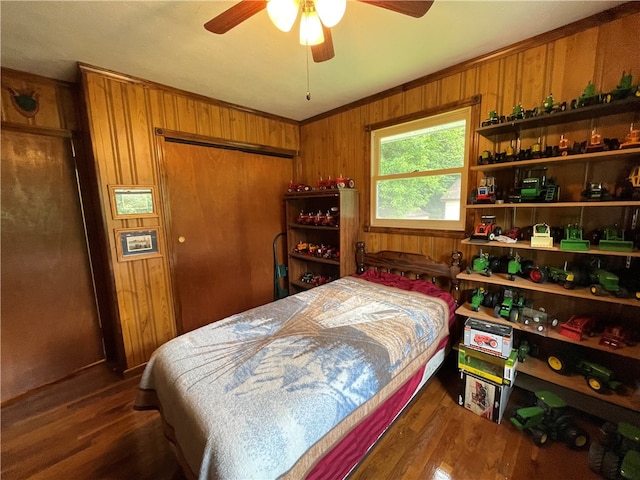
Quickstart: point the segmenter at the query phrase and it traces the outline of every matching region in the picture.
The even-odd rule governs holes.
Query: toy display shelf
[[[486,248],[494,247],[503,248],[510,248],[524,250],[534,250],[556,252],[560,252],[566,254],[573,254],[575,253],[582,254],[616,256],[631,257],[640,257],[640,251],[636,250],[628,251],[622,251],[602,250],[596,247],[592,247],[587,250],[562,250],[560,246],[546,247],[532,247],[528,241],[518,241],[514,243],[507,243],[495,241],[491,241],[471,240],[469,237],[460,242],[464,245],[472,245],[477,247]]]
[[[539,158],[540,159],[523,160],[470,166],[470,171],[481,171],[486,172],[537,165],[562,164],[576,162],[582,162],[594,160],[602,161],[611,160],[632,160],[640,154],[640,148],[629,148],[616,150],[563,156]]]
[[[492,204],[488,203],[482,204],[467,204],[466,209],[481,209],[514,208],[556,208],[579,207],[586,207],[591,208],[598,207],[602,208],[609,207],[640,207],[640,201],[577,201],[573,202],[547,202],[525,203],[510,203]]]
[[[548,327],[543,332],[539,332],[532,326],[511,322],[501,317],[495,318],[492,310],[486,307],[481,307],[477,312],[472,310],[470,304],[465,303],[456,310],[456,314],[464,316],[511,326],[515,329],[527,332],[549,338],[597,350],[604,351],[619,356],[640,360],[640,346],[627,346],[615,350],[603,345],[599,345],[600,336],[586,337],[580,341],[576,341],[560,334],[556,329]]]
[[[640,108],[640,98],[634,97],[624,99],[605,104],[600,104],[565,110],[564,112],[557,112],[549,114],[545,114],[518,120],[510,121],[478,128],[476,132],[485,137],[504,134],[511,135],[525,129],[530,129],[542,127],[550,125],[557,125],[613,115],[623,114],[638,111]]]
[[[580,287],[573,289],[565,289],[561,285],[548,283],[536,283],[526,279],[516,276],[514,280],[508,280],[507,274],[499,273],[494,273],[489,277],[485,277],[479,274],[460,273],[456,276],[460,280],[465,280],[502,286],[507,286],[519,289],[534,291],[588,300],[600,302],[604,302],[635,307],[640,307],[640,300],[633,298],[621,298],[609,295],[596,296],[590,293],[589,289],[585,287]]]
[[[291,253],[289,257],[295,258],[306,261],[318,263],[323,263],[331,265],[335,265],[340,266],[340,261],[332,259],[327,259],[320,257],[316,257],[311,255],[307,255],[295,253]]]

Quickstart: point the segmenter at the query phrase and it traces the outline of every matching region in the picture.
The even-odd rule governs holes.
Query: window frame
[[[479,123],[479,117],[481,96],[477,95],[466,100],[451,103],[438,108],[423,111],[391,120],[366,126],[369,134],[368,149],[369,164],[368,224],[365,228],[367,232],[420,234],[424,232],[436,236],[450,236],[463,238],[466,225],[466,201],[471,161],[477,149],[477,136],[475,132]],[[404,126],[410,126],[407,132],[424,128],[421,124],[429,121],[433,124],[449,123],[453,113],[458,113],[458,119],[464,118],[466,122],[464,164],[459,168],[420,172],[419,176],[427,176],[440,175],[459,172],[461,175],[460,220],[418,220],[396,219],[375,219],[377,200],[377,182],[381,178],[410,178],[414,174],[387,175],[381,176],[377,174],[379,161],[377,154],[379,144],[376,133],[387,132],[400,129]],[[441,118],[440,122],[432,122],[436,118]]]

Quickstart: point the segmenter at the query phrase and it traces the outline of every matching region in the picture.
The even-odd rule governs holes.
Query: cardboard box
[[[501,423],[502,418],[508,402],[509,397],[513,389],[513,386],[497,385],[487,380],[461,370],[459,371],[460,385],[460,391],[458,399],[458,403],[465,408],[495,423]]]
[[[468,317],[465,323],[464,332],[464,345],[472,347],[507,359],[513,350],[513,326]]]
[[[514,384],[518,363],[517,350],[513,349],[509,357],[505,359],[494,355],[483,352],[471,347],[460,344],[458,350],[458,368],[501,385],[503,384],[508,386]]]

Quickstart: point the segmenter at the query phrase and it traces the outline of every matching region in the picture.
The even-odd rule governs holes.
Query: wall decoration
[[[37,113],[39,109],[39,94],[32,90],[16,90],[10,87],[6,88],[11,95],[12,104],[20,114],[28,118],[34,117]]]
[[[108,185],[113,220],[118,219],[146,217],[154,217],[158,216],[156,203],[155,186],[125,185]]]
[[[142,227],[138,228],[115,229],[117,258],[119,262],[158,257],[162,256],[161,248],[160,227]]]

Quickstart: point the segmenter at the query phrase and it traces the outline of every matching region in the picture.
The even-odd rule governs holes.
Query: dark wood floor
[[[1,476],[3,480],[33,479],[116,480],[184,480],[183,476],[163,435],[157,412],[139,412],[132,409],[138,377],[122,381],[101,364],[66,381],[43,389],[12,405],[4,407],[1,412]],[[534,446],[531,438],[517,431],[506,418],[500,426],[479,417],[456,404],[457,389],[455,365],[450,360],[418,396],[353,474],[351,480],[394,479],[474,480],[491,479],[600,479],[588,469],[586,451],[572,451],[562,444],[556,443],[540,448]],[[600,421],[578,414],[579,423],[594,435]],[[509,408],[524,400],[526,392],[516,389],[509,403]]]

